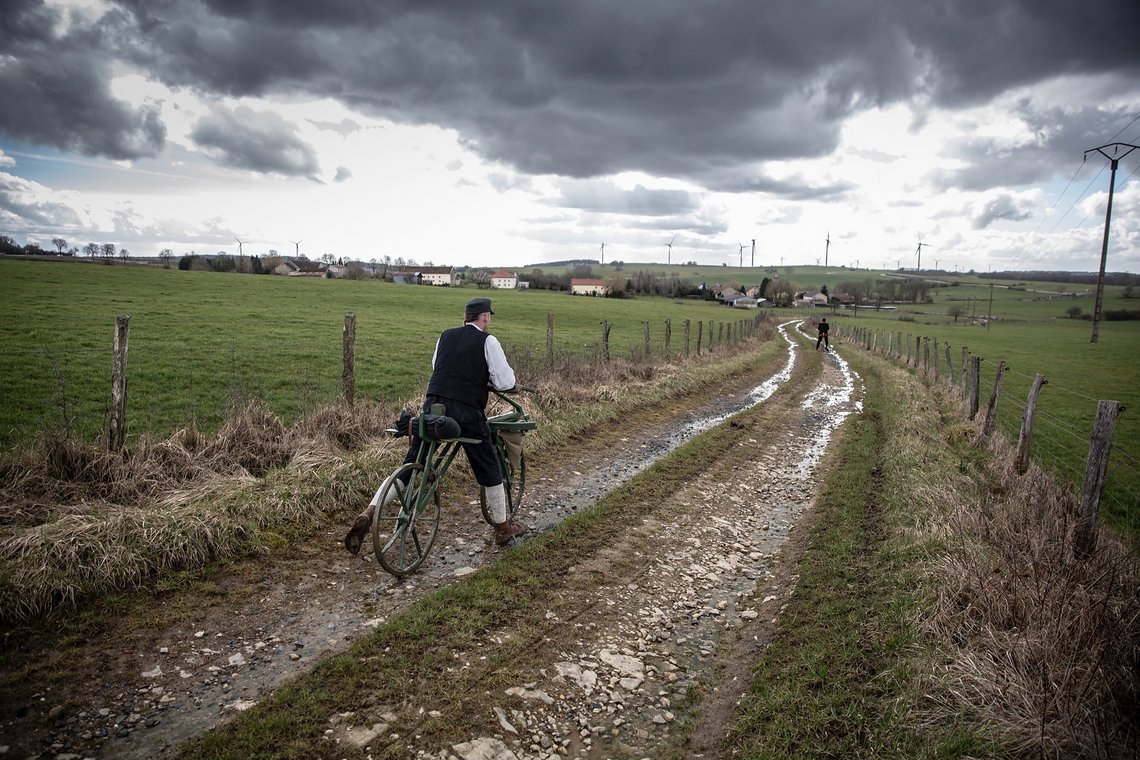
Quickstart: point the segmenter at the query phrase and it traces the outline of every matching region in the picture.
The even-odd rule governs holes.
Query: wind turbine
[[[600,249],[600,265],[604,265],[604,255],[605,243],[602,241]]]
[[[921,251],[923,247],[932,247],[928,244],[923,243],[920,239],[917,245],[917,267],[916,271],[921,271]]]
[[[742,267],[743,249],[743,244],[740,244],[739,257],[740,257],[739,262],[739,266]]]
[[[667,264],[671,264],[671,250],[673,243],[675,240],[675,234],[671,239],[666,245],[668,249],[667,260]]]
[[[826,239],[824,265],[826,268],[828,265],[828,258],[830,243],[830,234],[828,230]]]
[[[751,247],[751,262],[750,266],[755,268],[755,244],[756,242],[754,238],[751,241],[752,246]]]
[[[290,241],[294,243],[295,247],[295,256],[299,258],[299,246],[302,241],[303,243],[303,238],[302,240],[294,241]]]

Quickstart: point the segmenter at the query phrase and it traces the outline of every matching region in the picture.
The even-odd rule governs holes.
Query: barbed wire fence
[[[1028,454],[1061,484],[1072,489],[1075,498],[1082,503],[1082,520],[1096,519],[1119,526],[1123,534],[1134,538],[1140,534],[1140,457],[1112,439],[1116,420],[1125,407],[1116,400],[1095,398],[1074,388],[1059,385],[1040,373],[1031,375],[1007,366],[1004,361],[977,356],[961,346],[961,359],[955,363],[955,352],[948,342],[935,337],[840,323],[838,330],[845,340],[898,361],[924,375],[930,381],[943,383],[962,397],[969,418],[993,414],[984,427],[1000,428],[1012,441],[1019,442],[1028,434]],[[1091,518],[1083,514],[1086,508],[1092,510]]]
[[[332,322],[323,329],[326,339],[300,341],[281,335],[223,339],[205,344],[129,331],[130,316],[122,315],[116,321],[116,335],[125,336],[122,345],[63,345],[0,351],[0,381],[7,385],[7,402],[0,411],[0,449],[31,443],[46,434],[121,448],[125,440],[141,436],[164,437],[189,426],[203,432],[218,431],[231,411],[253,402],[261,403],[286,424],[311,414],[320,407],[361,396],[403,403],[406,389],[427,384],[433,341],[408,342],[406,336],[357,331],[355,314],[345,314],[343,323]],[[726,320],[673,320],[614,323],[601,319],[601,331],[590,335],[556,336],[556,314],[547,315],[545,362],[553,364],[557,344],[578,346],[584,360],[652,362],[704,357],[754,336],[762,317]]]

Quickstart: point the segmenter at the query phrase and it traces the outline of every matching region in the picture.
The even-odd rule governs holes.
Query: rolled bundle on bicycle
[[[457,421],[443,414],[425,413],[415,414],[404,409],[394,424],[394,433],[397,437],[408,436],[413,436],[430,441],[439,441],[455,439],[461,437],[461,428]]]

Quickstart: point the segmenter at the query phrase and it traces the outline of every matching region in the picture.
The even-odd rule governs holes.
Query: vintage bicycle
[[[429,418],[422,414],[412,420],[413,432],[422,442],[415,462],[401,464],[383,482],[378,491],[371,530],[374,551],[379,564],[388,572],[398,577],[409,575],[419,568],[432,548],[438,531],[441,512],[440,488],[463,443],[478,443],[478,439],[461,437],[439,438],[429,428]],[[505,411],[487,417],[492,441],[499,459],[507,505],[508,519],[513,519],[521,503],[525,488],[526,462],[520,439],[524,433],[538,428],[520,404],[505,392],[492,390],[496,404],[505,405]],[[484,489],[480,488],[481,510],[486,521],[493,523]],[[437,404],[431,408],[431,414],[442,415],[445,410]],[[407,431],[387,429],[391,435],[404,435]],[[520,386],[517,390],[535,393],[534,388]]]

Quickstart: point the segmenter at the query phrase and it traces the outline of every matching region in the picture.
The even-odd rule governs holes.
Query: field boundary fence
[[[29,442],[50,431],[75,439],[101,442],[113,451],[123,450],[129,438],[144,434],[163,437],[190,425],[206,430],[220,428],[229,409],[257,400],[285,421],[300,419],[325,404],[354,403],[363,395],[382,400],[401,401],[401,386],[425,384],[429,371],[426,364],[399,382],[391,377],[390,357],[404,349],[406,337],[359,335],[356,313],[346,313],[341,323],[325,326],[321,340],[296,341],[286,334],[256,341],[221,340],[207,348],[131,329],[131,315],[118,315],[107,344],[0,351],[0,375],[18,379],[23,390],[12,399],[0,426],[0,445],[7,447]],[[679,320],[675,336],[673,319],[617,323],[602,318],[597,341],[575,329],[572,343],[587,341],[583,360],[661,362],[702,357],[755,336],[764,316],[725,320]],[[537,361],[553,369],[567,338],[556,332],[556,313],[547,313],[545,352]],[[542,346],[530,346],[537,355]]]
[[[1041,371],[1028,374],[1011,368],[1003,359],[992,362],[962,346],[956,348],[935,336],[842,323],[832,327],[846,342],[891,359],[921,374],[930,384],[942,384],[961,399],[965,420],[981,422],[977,445],[986,445],[997,430],[1002,430],[1015,445],[1014,465],[1019,475],[1027,472],[1031,458],[1073,490],[1079,505],[1075,538],[1083,552],[1095,549],[1097,520],[1118,526],[1134,546],[1140,533],[1140,459],[1113,441],[1117,420],[1126,407],[1118,400],[1093,398],[1075,389],[1051,383]],[[1064,393],[1092,411],[1078,418],[1051,408],[1047,398]],[[983,364],[994,369],[983,374]]]

